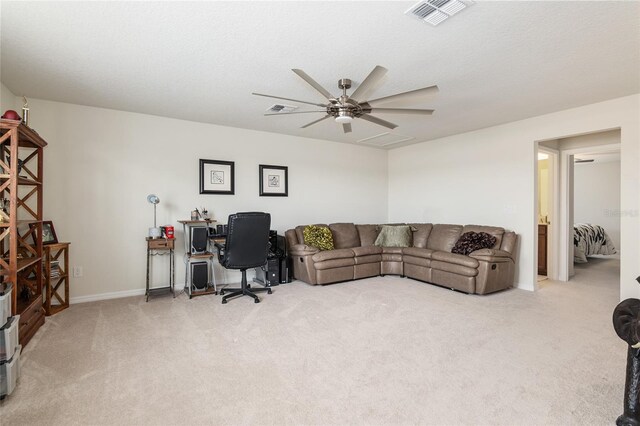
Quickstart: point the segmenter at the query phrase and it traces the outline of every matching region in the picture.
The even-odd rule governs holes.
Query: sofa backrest
[[[360,239],[357,228],[354,223],[336,223],[328,225],[331,231],[333,236],[334,246],[337,249],[347,248],[351,248],[360,246]]]
[[[489,226],[471,225],[465,225],[462,232],[463,234],[469,232],[477,232],[475,233],[483,232],[491,235],[496,238],[496,242],[492,248],[493,249],[500,249],[502,242],[503,236],[505,231],[504,228],[498,227]]]
[[[413,233],[413,247],[422,248],[426,248],[428,239],[433,227],[433,225],[429,223],[411,223],[407,225],[409,225],[416,229]]]
[[[443,224],[435,224],[432,229],[428,237],[426,249],[437,250],[450,252],[462,233],[463,226],[459,225]]]
[[[364,247],[367,246],[373,246],[377,237],[379,230],[379,225],[366,224],[362,225],[356,225],[360,240],[360,245]]]

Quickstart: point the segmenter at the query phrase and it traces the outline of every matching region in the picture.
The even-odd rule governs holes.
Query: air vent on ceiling
[[[385,132],[380,134],[358,140],[357,142],[373,146],[382,147],[400,143],[414,139],[414,137],[410,136],[401,135],[396,133],[389,132]]]
[[[428,0],[417,3],[404,13],[406,14],[435,26],[464,9],[473,3],[471,1],[449,0]]]
[[[298,108],[297,106],[293,106],[280,104],[275,104],[273,105],[267,109],[267,112],[272,113],[286,113],[291,112],[297,109]]]
[[[574,158],[574,163],[578,164],[581,163],[589,163],[594,162],[594,159],[580,159],[576,158],[575,160]]]

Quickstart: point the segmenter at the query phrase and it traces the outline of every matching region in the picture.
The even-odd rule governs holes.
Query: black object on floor
[[[618,336],[628,344],[626,374],[624,400],[624,412],[616,420],[616,425],[621,426],[640,426],[640,348],[636,347],[640,344],[640,300],[636,299],[626,299],[618,304],[613,313],[613,322],[614,328]]]

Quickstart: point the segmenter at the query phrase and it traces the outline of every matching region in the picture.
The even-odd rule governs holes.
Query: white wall
[[[299,224],[341,221],[379,223],[387,220],[387,153],[379,149],[185,121],[111,110],[30,99],[31,126],[50,143],[45,150],[45,179],[44,204],[45,218],[53,220],[59,239],[72,242],[71,264],[84,267],[84,277],[72,279],[71,299],[115,292],[134,292],[144,288],[146,249],[145,236],[153,221],[153,207],[145,201],[148,194],[155,193],[162,199],[158,209],[158,224],[176,224],[179,219],[188,219],[192,208],[205,206],[223,223],[229,214],[238,211],[266,211],[272,213],[272,228],[282,232]],[[236,161],[236,195],[199,195],[198,159],[208,159]],[[259,164],[289,166],[289,197],[258,197],[258,168]],[[239,274],[224,272],[218,265],[217,280],[237,282]],[[176,264],[179,282],[183,282],[182,247],[177,254]],[[181,228],[177,228],[179,244],[183,243]],[[156,284],[162,283],[161,271],[157,271]]]
[[[536,156],[534,142],[617,128],[621,129],[621,279],[621,298],[640,297],[640,288],[634,278],[640,274],[637,261],[640,257],[639,195],[640,191],[640,95],[633,95],[498,126],[396,149],[389,152],[389,218],[391,222],[408,220],[455,223],[473,223],[502,226],[520,233],[520,246],[516,279],[517,285],[524,289],[534,289],[536,273],[536,239],[537,207],[534,203]]]
[[[7,88],[4,84],[0,83],[0,117],[6,110],[11,109],[16,110],[17,100],[16,96]],[[18,111],[20,115],[22,111]]]
[[[574,223],[589,223],[603,226],[616,248],[620,249],[620,162],[616,161],[574,164]]]

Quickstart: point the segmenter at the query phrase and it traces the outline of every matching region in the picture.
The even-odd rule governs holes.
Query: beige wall
[[[158,117],[33,99],[30,103],[32,127],[50,143],[45,152],[45,218],[53,220],[60,239],[72,242],[71,257],[73,265],[84,266],[84,277],[72,279],[72,301],[87,300],[91,298],[135,294],[145,287],[145,236],[153,221],[153,207],[145,201],[148,194],[155,193],[161,200],[158,209],[158,224],[176,224],[177,220],[186,219],[193,208],[205,206],[223,223],[229,214],[239,211],[266,211],[272,213],[272,228],[282,232],[291,227],[305,223],[349,221],[367,223],[385,222],[387,211],[387,152],[377,149]],[[199,195],[198,159],[235,160],[236,172],[236,195]],[[289,166],[289,197],[259,197],[258,192],[258,164]],[[237,282],[240,275],[217,267],[217,280]],[[176,260],[179,283],[184,275],[182,256],[184,250],[179,248]],[[157,271],[156,284],[162,284],[162,271]],[[184,239],[179,231],[178,241],[181,245]]]
[[[4,84],[0,83],[0,117],[6,110],[10,109],[17,110],[17,99],[14,93],[11,92]],[[22,112],[18,111],[20,114]]]
[[[516,282],[521,289],[533,289],[536,275],[536,238],[537,208],[534,204],[534,169],[537,165],[535,154],[535,141],[547,140],[617,128],[621,128],[621,252],[621,298],[640,297],[640,287],[634,279],[639,273],[637,261],[640,257],[639,195],[640,191],[640,95],[634,95],[520,121],[444,138],[389,151],[389,218],[391,222],[408,220],[459,223],[474,223],[503,226],[519,233],[521,237]]]

